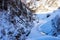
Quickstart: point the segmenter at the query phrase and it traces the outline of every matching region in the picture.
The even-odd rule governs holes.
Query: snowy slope
[[[50,15],[47,19],[45,14],[45,17],[44,15],[40,15],[40,14],[36,17],[39,18],[39,21],[44,20],[44,21],[39,23],[35,23],[35,27],[33,27],[30,34],[27,39],[28,40],[60,40],[60,38],[57,37],[59,36],[55,37],[53,36],[55,36],[54,33],[56,33],[56,29],[52,26],[55,24],[52,24],[54,22],[56,24],[56,20],[57,21],[59,17],[60,9],[57,10],[50,14]],[[57,35],[59,34],[55,34]],[[55,25],[55,26],[56,26],[56,25]]]

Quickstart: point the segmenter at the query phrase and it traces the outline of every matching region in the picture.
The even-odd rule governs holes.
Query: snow
[[[16,19],[16,23],[15,26],[12,22],[11,24],[11,20],[13,21],[13,19],[9,19],[11,18],[9,17],[13,15],[9,15],[12,14],[7,12],[8,11],[0,11],[0,40],[22,40],[26,39],[26,34],[27,36],[30,31],[32,26],[33,25],[27,25],[28,27],[27,28],[25,27],[27,23],[26,24],[26,19],[25,21],[24,19],[25,23],[20,20],[17,16],[14,16],[15,21]],[[19,39],[16,39],[16,36],[18,38],[19,36]],[[32,22],[31,24],[33,24]],[[19,21],[19,22],[18,23],[18,21]],[[29,24],[30,24],[30,23],[29,22]],[[30,28],[30,26],[31,26],[31,27]]]
[[[51,16],[47,17],[48,14],[44,14],[44,15],[40,14],[38,15],[38,14],[36,15],[37,17],[36,17],[36,20],[34,21],[35,24],[34,24],[34,27],[33,27],[33,23],[29,23],[30,25],[27,24],[27,26],[32,26],[32,29],[30,27],[27,27],[27,28],[24,27],[26,22],[24,23],[16,16],[14,17],[15,20],[18,20],[18,21],[16,21],[16,25],[13,25],[11,22],[9,22],[9,16],[6,11],[2,11],[2,12],[0,12],[0,40],[10,40],[11,39],[11,40],[15,40],[15,36],[19,34],[19,32],[21,33],[21,30],[18,29],[22,28],[22,31],[25,31],[26,32],[26,34],[21,34],[21,38],[19,38],[19,40],[22,40],[26,38],[26,40],[60,40],[60,34],[57,33],[56,35],[58,36],[53,35],[55,32],[57,30],[54,27],[52,27],[52,24],[53,22],[55,23],[55,26],[58,26],[56,25],[57,24],[56,22],[57,22],[58,19],[60,17],[59,13],[60,13],[60,10],[59,9],[53,12],[53,13],[49,14]],[[25,36],[25,35],[28,34],[29,31],[31,31],[28,37]],[[22,24],[20,24],[18,23],[19,20],[20,20],[20,22],[22,22]],[[11,32],[11,34],[9,35],[9,32]],[[23,20],[26,21],[26,20]],[[20,26],[22,26],[20,27]],[[2,31],[4,31],[2,32]],[[20,31],[18,32],[18,31]],[[11,35],[13,35],[11,36]],[[38,22],[37,22],[38,21]],[[20,36],[20,35],[19,36]]]
[[[60,9],[59,9],[57,10],[50,14],[50,15],[47,19],[46,16],[48,14],[44,15],[38,14],[37,18],[39,18],[39,21],[44,20],[43,22],[39,23],[35,23],[35,28],[34,26],[31,30],[31,32],[28,37],[27,40],[60,40],[59,36],[60,37],[57,33],[58,36],[57,37],[53,36],[54,30],[56,31],[57,30],[53,28],[52,25],[52,19],[55,23],[58,18],[60,11]]]

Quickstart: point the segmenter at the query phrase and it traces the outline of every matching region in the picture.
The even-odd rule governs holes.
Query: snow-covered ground
[[[15,38],[15,36],[16,38],[20,36],[20,38],[18,39],[17,40],[24,40],[27,37],[25,35],[28,34],[28,32],[31,30],[31,32],[30,33],[26,40],[60,40],[60,32],[57,32],[57,29],[55,28],[55,26],[58,28],[58,26],[57,23],[59,23],[57,21],[59,19],[60,16],[59,13],[60,13],[60,10],[59,9],[50,14],[45,14],[45,15],[39,14],[39,15],[38,14],[36,15],[36,20],[34,21],[35,24],[34,24],[34,27],[32,29],[29,27],[28,28],[25,28],[25,23],[23,23],[21,24],[16,21],[16,25],[13,24],[13,23],[11,23],[9,19],[11,19],[9,18],[10,15],[6,11],[0,11],[0,40],[16,40]],[[17,16],[14,17],[15,20],[19,20],[19,18]],[[21,19],[20,22],[22,22]],[[33,23],[31,23],[33,25]],[[22,28],[22,30],[20,28]],[[29,25],[26,25],[29,26]],[[20,31],[18,32],[18,31]],[[57,33],[55,34],[55,33]],[[23,17],[23,16],[22,16]],[[19,30],[20,29],[20,30]],[[24,33],[25,32],[25,33]],[[21,33],[21,34],[20,33]],[[23,34],[22,34],[23,33]],[[18,36],[17,36],[18,35]]]
[[[49,17],[47,19],[47,14],[45,15],[37,14],[37,18],[39,19],[39,23],[35,23],[35,27],[32,28],[31,31],[30,35],[28,36],[27,40],[60,40],[59,36],[56,36],[55,38],[54,32],[55,34],[57,30],[55,29],[53,25],[55,25],[56,26],[58,18],[59,18],[60,9],[57,10],[51,13]],[[56,35],[58,35],[57,33]],[[42,21],[41,22],[41,20],[42,20]],[[56,24],[53,24],[54,23]]]

